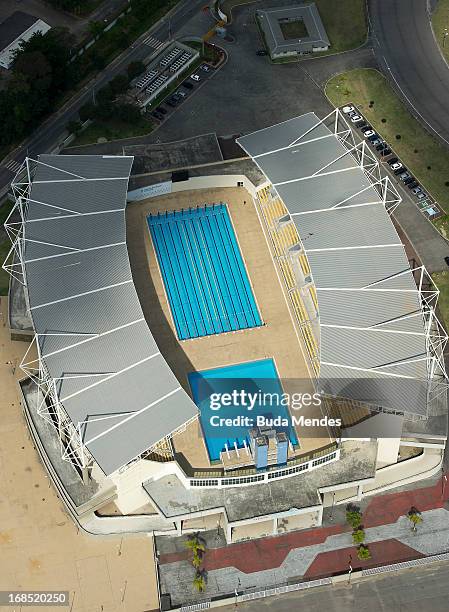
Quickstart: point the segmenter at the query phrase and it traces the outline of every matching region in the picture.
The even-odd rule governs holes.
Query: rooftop
[[[0,51],[7,47],[18,38],[35,23],[39,20],[37,17],[20,11],[16,11],[0,23]]]
[[[347,441],[342,446],[340,460],[323,466],[316,470],[287,478],[244,487],[235,487],[216,489],[186,489],[176,475],[169,475],[157,480],[148,481],[143,485],[152,500],[167,518],[174,518],[189,514],[224,507],[230,522],[289,511],[294,508],[306,508],[322,504],[317,489],[327,486],[353,482],[375,477],[377,442]]]
[[[391,221],[384,196],[382,179],[374,175],[376,159],[371,162],[365,148],[360,162],[357,148],[344,141],[344,136],[333,131],[312,112],[237,139],[239,145],[252,156],[286,206],[302,240],[303,249],[309,260],[313,280],[317,291],[320,327],[320,381],[327,393],[410,414],[426,416],[427,412],[427,362],[426,326],[421,298],[403,246]]]
[[[25,366],[31,369],[41,366],[55,384],[58,399],[74,424],[83,442],[106,475],[126,464],[197,415],[197,408],[182,388],[161,354],[145,321],[133,281],[127,251],[125,218],[126,196],[132,157],[40,155],[38,162],[28,161],[32,173],[25,214],[25,234],[23,259],[29,303],[39,351],[40,363],[30,362]],[[15,190],[28,190],[28,179],[22,171],[14,181]]]

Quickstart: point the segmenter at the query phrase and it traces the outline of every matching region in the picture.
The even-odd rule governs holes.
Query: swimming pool
[[[234,406],[223,406],[218,410],[211,409],[211,395],[217,393],[232,393],[233,389],[244,390],[248,393],[257,393],[260,389],[261,393],[282,395],[283,390],[279,380],[274,360],[269,358],[261,360],[190,373],[188,377],[194,400],[200,411],[200,419],[210,460],[215,461],[219,460],[221,451],[225,450],[226,444],[229,449],[233,449],[235,442],[240,450],[245,445],[250,446],[248,426],[215,427],[210,424],[211,417],[234,417],[238,414],[254,417],[261,414],[267,417],[280,417],[290,420],[287,406],[273,406],[257,403],[252,411]],[[289,426],[276,426],[276,430],[285,432],[293,446],[298,446],[298,440],[294,429],[290,422]]]
[[[226,205],[221,203],[173,212],[151,215],[147,219],[178,337],[182,340],[259,326],[262,323]]]

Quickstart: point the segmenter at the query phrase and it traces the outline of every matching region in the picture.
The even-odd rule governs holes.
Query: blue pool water
[[[231,393],[235,389],[253,393],[260,390],[262,393],[282,395],[283,391],[281,386],[273,358],[255,361],[197,372],[190,373],[188,377],[194,400],[200,411],[200,419],[210,460],[215,461],[219,460],[221,451],[225,450],[225,445],[233,450],[235,441],[239,449],[244,448],[244,440],[249,448],[249,427],[240,426],[232,427],[211,427],[210,420],[211,416],[233,417],[237,414],[248,415],[252,418],[260,414],[270,417],[281,417],[290,420],[288,408],[282,405],[274,407],[267,405],[257,404],[251,412],[234,406],[222,406],[217,412],[211,409],[210,397],[212,393]],[[298,446],[297,436],[291,422],[288,426],[276,427],[276,431],[284,431],[288,436],[293,446]]]
[[[227,208],[225,204],[216,204],[181,211],[150,215],[147,219],[178,336],[181,340],[259,326],[262,324]]]

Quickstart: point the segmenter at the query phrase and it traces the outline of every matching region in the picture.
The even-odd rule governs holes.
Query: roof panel
[[[42,156],[43,163],[35,163],[31,199],[52,205],[47,206],[31,201],[27,213],[25,252],[27,287],[33,322],[47,371],[56,382],[58,393],[69,416],[75,424],[89,420],[85,439],[92,439],[92,452],[100,467],[108,474],[127,463],[197,414],[197,408],[185,391],[179,388],[179,383],[162,356],[145,321],[133,282],[126,245],[125,209],[128,178],[132,159],[116,157]],[[79,174],[86,178],[102,178],[106,180],[80,180],[72,175]]]

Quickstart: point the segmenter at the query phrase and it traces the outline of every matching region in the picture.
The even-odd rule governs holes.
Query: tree
[[[93,20],[95,21],[89,21],[88,27],[89,31],[92,35],[94,39],[98,39],[103,33],[104,29],[104,25],[102,22]]]
[[[368,560],[371,558],[371,554],[367,545],[363,544],[362,544],[358,547],[357,554],[358,558],[361,560]]]
[[[116,117],[124,122],[132,124],[132,123],[136,123],[141,119],[141,114],[139,110],[135,105],[128,103],[124,103],[115,105],[115,113]]]
[[[365,532],[363,528],[360,527],[356,529],[355,528],[352,534],[354,544],[361,544],[364,542],[365,536]]]
[[[423,519],[421,515],[421,513],[416,507],[412,506],[409,511],[407,515],[409,520],[412,524],[412,531],[415,532],[417,531],[417,525],[423,521]]]
[[[191,550],[194,554],[199,552],[197,551],[205,552],[206,548],[204,540],[200,537],[198,532],[194,533],[195,534],[190,534],[185,542],[185,546]]]
[[[116,95],[124,92],[128,89],[129,80],[127,76],[123,74],[119,74],[110,81],[110,85],[112,92]]]
[[[346,521],[351,525],[354,530],[361,526],[362,520],[362,514],[359,507],[352,504],[348,504],[346,511]]]
[[[95,106],[92,102],[88,102],[81,107],[79,111],[79,115],[80,119],[83,123],[87,120],[93,118],[95,114]]]
[[[143,62],[139,61],[133,61],[128,65],[127,70],[129,80],[131,80],[138,76],[145,71],[145,66]]]
[[[206,583],[204,571],[197,570],[193,581],[193,585],[196,589],[200,593],[204,592],[206,587]]]
[[[99,89],[96,95],[97,100],[99,104],[100,104],[111,101],[114,97],[112,89],[110,85],[106,83],[106,85]]]
[[[68,123],[66,127],[69,132],[70,133],[76,135],[80,133],[82,126],[80,122],[78,121],[73,120],[69,122]]]

